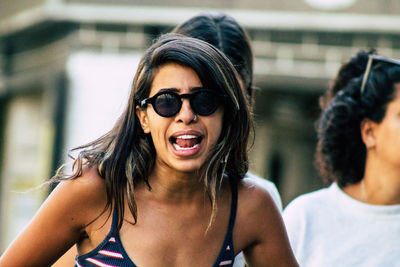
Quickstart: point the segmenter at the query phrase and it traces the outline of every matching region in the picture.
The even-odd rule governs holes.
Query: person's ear
[[[144,110],[139,108],[139,106],[136,106],[136,114],[140,121],[141,127],[142,125],[143,132],[147,134],[150,133],[149,121],[148,120],[147,111],[145,108]]]
[[[363,119],[360,126],[361,134],[362,139],[368,151],[369,150],[376,147],[376,138],[375,134],[377,123],[370,120],[370,119],[364,118],[366,119]]]

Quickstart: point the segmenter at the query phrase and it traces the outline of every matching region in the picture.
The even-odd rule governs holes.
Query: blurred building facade
[[[68,150],[102,135],[111,128],[126,103],[134,73],[141,55],[155,37],[170,30],[177,24],[202,11],[218,10],[232,15],[250,32],[255,56],[255,84],[258,88],[255,94],[256,139],[251,154],[251,168],[253,172],[274,181],[280,190],[284,204],[300,194],[323,186],[313,167],[313,158],[315,143],[314,122],[319,112],[318,100],[342,62],[361,48],[377,47],[383,55],[400,59],[400,4],[397,0],[342,0],[338,1],[320,0],[291,1],[253,0],[218,1],[204,0],[200,2],[181,0],[116,0],[112,1],[98,0],[16,0],[0,2],[0,238],[0,251],[2,251],[34,214],[48,193],[46,189],[24,192],[47,180],[65,159]]]

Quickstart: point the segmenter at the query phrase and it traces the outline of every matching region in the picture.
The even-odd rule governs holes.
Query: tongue
[[[192,147],[197,144],[197,139],[195,138],[191,139],[176,139],[176,144],[180,146],[181,147],[186,147],[184,148],[191,147]]]

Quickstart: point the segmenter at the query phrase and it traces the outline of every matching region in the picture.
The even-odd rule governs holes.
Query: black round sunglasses
[[[180,110],[182,106],[182,99],[185,98],[189,99],[191,107],[194,113],[202,116],[206,116],[210,115],[215,112],[221,103],[223,96],[211,90],[207,89],[203,89],[190,94],[179,94],[175,92],[169,91],[163,91],[156,94],[152,97],[144,99],[140,103],[140,108],[144,108],[148,104],[152,104],[153,108],[157,114],[163,117],[170,117],[176,115]]]

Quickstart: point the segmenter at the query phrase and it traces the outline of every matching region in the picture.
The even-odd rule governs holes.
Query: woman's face
[[[156,159],[155,168],[162,168],[182,172],[193,172],[199,169],[206,161],[218,140],[220,135],[223,121],[223,109],[220,105],[215,112],[207,116],[196,115],[190,105],[189,99],[183,98],[181,108],[177,114],[171,117],[162,117],[156,113],[152,104],[148,104],[144,110],[135,109],[145,133],[151,134],[152,139],[156,150]],[[203,87],[198,75],[190,68],[173,63],[169,63],[160,67],[156,72],[151,88],[149,98],[166,89],[174,91],[178,94],[191,94]]]
[[[385,115],[383,119],[380,123],[375,125],[374,133],[375,141],[375,151],[377,156],[385,162],[394,164],[400,167],[400,100],[400,83],[395,85],[396,89],[396,94],[394,100],[388,103]]]

